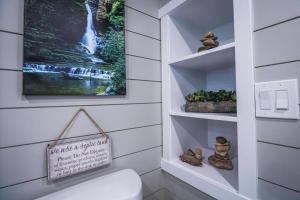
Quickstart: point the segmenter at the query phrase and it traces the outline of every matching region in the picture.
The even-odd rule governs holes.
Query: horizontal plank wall
[[[126,45],[127,95],[116,97],[86,97],[22,96],[23,22],[23,12],[24,0],[0,0],[0,138],[0,199],[12,200],[36,198],[57,190],[118,170],[126,168],[132,168],[140,174],[143,182],[144,195],[148,196],[162,188],[161,181],[160,161],[162,148],[161,111],[160,23],[157,14],[160,5],[159,0],[126,0],[126,19],[125,25]],[[54,184],[48,184],[47,179],[45,149],[48,143],[52,142],[79,108],[85,108],[96,120],[112,139],[113,143],[112,149],[113,157],[112,165],[106,168],[93,171],[59,181]],[[85,116],[81,115],[68,131],[65,141],[71,141],[94,136],[98,132]]]
[[[264,29],[269,27],[270,26],[286,22],[284,21],[292,20],[300,16],[300,1],[298,0],[283,0],[285,1],[279,0],[254,0],[253,2],[254,20],[255,21],[254,26],[254,30],[256,31],[260,29]]]
[[[297,78],[300,81],[300,42],[299,37],[293,37],[300,34],[300,1],[296,0],[289,0],[285,1],[277,0],[253,0],[254,24],[254,38],[255,56],[254,60],[256,69],[255,74],[256,82],[272,81]],[[276,200],[286,199],[293,200],[300,199],[300,175],[299,171],[300,167],[300,136],[299,132],[300,128],[300,120],[294,120],[272,119],[261,118],[257,118],[256,122],[258,142],[258,168],[259,176],[258,185],[259,199],[263,200],[267,200],[271,199]],[[300,88],[300,82],[297,86]]]
[[[158,0],[126,0],[127,2],[127,7],[129,7],[133,9],[138,10],[140,12],[144,13],[144,14],[154,18],[158,19],[158,10],[160,6],[160,1]]]
[[[300,162],[300,156],[299,149],[293,148],[289,148],[282,146],[260,142],[259,141],[258,147],[258,151],[259,157],[258,155],[259,168],[258,172],[259,176],[266,180],[282,185],[296,191],[300,191],[300,174],[299,170]]]
[[[291,35],[300,35],[299,24],[300,26],[300,18],[299,18],[279,24],[255,32],[255,66],[266,66],[270,65],[295,61],[299,61],[300,37],[294,37]],[[286,37],[283,41],[282,36],[292,36],[290,37]]]

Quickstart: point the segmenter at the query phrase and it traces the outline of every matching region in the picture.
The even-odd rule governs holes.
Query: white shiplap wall
[[[256,82],[290,79],[296,78],[300,81],[300,24],[300,0],[253,0],[254,24],[254,57]],[[300,120],[271,119],[257,118],[256,124],[257,126],[258,148],[258,177],[259,175],[258,185],[259,199],[264,200],[296,200],[300,199],[300,136],[299,132],[300,128]]]
[[[5,200],[32,199],[77,183],[117,170],[125,168],[133,168],[141,175],[144,186],[144,196],[148,195],[162,188],[161,181],[160,162],[162,141],[161,136],[161,81],[160,58],[160,21],[157,14],[160,5],[159,0],[126,0],[126,31],[127,95],[123,97],[56,97],[52,96],[46,97],[40,96],[36,97],[22,96],[22,72],[23,8],[24,4],[23,0],[0,0],[0,198]],[[86,173],[51,184],[47,183],[45,151],[46,145],[57,137],[57,135],[64,127],[79,107],[85,108],[109,134],[113,140],[113,164],[107,168]],[[97,132],[84,115],[80,116],[67,134],[68,140],[89,137]]]

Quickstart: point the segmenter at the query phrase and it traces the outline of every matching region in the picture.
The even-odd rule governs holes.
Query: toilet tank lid
[[[130,199],[134,197],[139,195],[142,189],[142,185],[141,180],[138,174],[134,170],[130,169],[125,169],[119,171],[96,178],[70,187],[50,194],[40,198],[37,200],[83,200],[81,199],[90,200],[95,200],[106,199],[113,200],[126,199]]]

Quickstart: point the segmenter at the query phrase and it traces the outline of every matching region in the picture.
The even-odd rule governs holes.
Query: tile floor
[[[164,187],[153,193],[144,197],[144,200],[215,200],[214,198],[208,195],[189,185],[175,177],[167,173],[162,171],[162,176],[163,180],[162,180]]]
[[[190,200],[185,197],[179,197],[175,194],[171,192],[167,189],[165,188],[163,188],[158,191],[143,199],[146,200]],[[211,200],[215,199],[211,197],[206,195],[202,195],[194,198],[192,199],[203,200]]]

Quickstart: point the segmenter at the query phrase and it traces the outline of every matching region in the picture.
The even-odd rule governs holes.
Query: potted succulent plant
[[[186,101],[185,110],[187,112],[193,112],[212,113],[236,113],[236,92],[234,91],[219,90],[218,92],[210,91],[199,90],[185,97]]]

